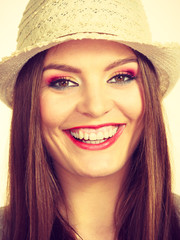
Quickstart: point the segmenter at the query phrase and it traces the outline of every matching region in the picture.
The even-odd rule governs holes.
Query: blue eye
[[[113,84],[113,83],[118,84],[127,84],[131,82],[131,81],[136,79],[136,76],[132,75],[128,73],[122,73],[118,74],[109,79],[107,82]]]
[[[78,86],[79,85],[75,82],[64,78],[60,79],[53,80],[49,83],[49,87],[50,87],[60,90],[64,90],[64,89]]]

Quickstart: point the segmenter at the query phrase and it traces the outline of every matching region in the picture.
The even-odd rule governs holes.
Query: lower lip
[[[101,150],[105,149],[109,147],[116,142],[119,137],[123,132],[126,126],[127,125],[120,125],[118,129],[118,130],[115,135],[104,142],[97,144],[90,144],[79,141],[74,138],[69,132],[68,130],[66,133],[67,135],[74,144],[80,148],[88,150]]]

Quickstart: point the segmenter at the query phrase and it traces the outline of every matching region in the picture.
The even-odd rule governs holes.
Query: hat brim
[[[124,44],[141,53],[145,55],[154,65],[160,79],[160,87],[163,94],[167,95],[174,86],[180,76],[180,45],[177,43],[172,43],[162,44],[158,43],[130,42],[121,40],[119,36],[114,35],[106,33],[86,32],[87,33],[75,33],[60,37],[49,42],[41,42],[35,46],[31,46],[20,51],[16,51],[9,57],[4,58],[0,64],[0,77],[1,75],[0,84],[0,98],[4,103],[10,107],[12,106],[12,98],[14,85],[18,75],[21,69],[26,62],[32,57],[38,53],[42,51],[46,50],[63,42],[72,40],[89,39],[98,39],[114,41]]]

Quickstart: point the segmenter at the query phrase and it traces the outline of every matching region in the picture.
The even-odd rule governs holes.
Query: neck
[[[98,239],[99,240],[103,239],[109,240],[113,240],[115,234],[114,217],[117,200],[120,194],[122,184],[124,177],[124,172],[121,171],[105,177],[101,177],[95,178],[76,176],[72,174],[68,175],[66,172],[66,177],[63,176],[61,180],[61,184],[63,188],[67,202],[68,209],[66,218],[67,217],[70,224],[78,233],[84,240],[94,240]]]

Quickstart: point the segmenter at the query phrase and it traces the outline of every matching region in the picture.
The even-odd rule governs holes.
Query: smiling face
[[[138,142],[143,126],[143,106],[141,80],[138,67],[137,58],[131,49],[121,44],[110,41],[100,40],[74,40],[63,43],[49,50],[45,58],[40,98],[42,126],[46,147],[53,158],[56,171],[62,175],[67,173],[76,176],[97,177],[111,175],[123,169],[127,164]]]

